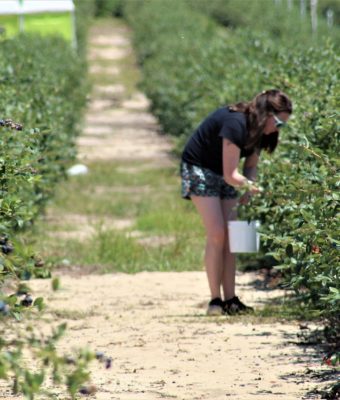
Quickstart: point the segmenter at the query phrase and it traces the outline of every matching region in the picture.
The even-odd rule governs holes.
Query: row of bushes
[[[73,145],[82,108],[85,104],[84,69],[80,60],[67,43],[58,38],[46,38],[34,36],[24,36],[2,42],[0,48],[0,92],[0,109],[4,120],[10,119],[23,125],[23,130],[17,131],[5,126],[1,128],[0,145],[1,189],[1,235],[13,237],[20,230],[30,228],[55,190],[55,185],[65,174],[66,169],[76,152]],[[6,268],[18,268],[17,275],[24,276],[27,271],[15,258],[0,256]]]
[[[78,133],[87,94],[85,53],[88,24],[93,8],[93,3],[78,0],[76,11],[78,52],[74,51],[69,44],[59,37],[30,35],[22,35],[0,42],[0,251],[0,321],[1,327],[0,350],[0,379],[11,379],[13,393],[22,393],[31,400],[41,389],[49,374],[55,384],[64,384],[74,399],[80,385],[89,377],[85,366],[92,357],[87,351],[81,351],[71,360],[56,351],[56,343],[65,331],[65,323],[54,329],[50,336],[44,337],[37,333],[27,314],[34,315],[44,309],[44,300],[40,297],[33,299],[29,288],[22,280],[28,280],[31,276],[48,277],[51,273],[36,253],[38,246],[31,247],[20,234],[31,229],[36,219],[43,210],[56,189],[57,183],[66,176],[66,170],[75,157],[75,138]],[[33,356],[28,366],[24,361],[28,351]],[[58,289],[58,279],[52,281],[54,290]],[[13,288],[13,283],[18,282],[17,288]],[[46,399],[50,395],[45,391]]]
[[[274,63],[275,68],[270,67],[270,78],[274,83],[277,75],[282,76],[286,83],[286,89],[296,102],[295,115],[299,121],[288,134],[284,137],[282,151],[278,156],[283,163],[267,160],[263,170],[268,190],[273,194],[270,199],[261,199],[251,214],[254,218],[260,215],[263,221],[276,221],[275,225],[267,223],[266,228],[272,231],[268,239],[266,250],[277,259],[288,283],[300,295],[302,302],[306,302],[318,314],[327,315],[332,325],[337,322],[338,309],[336,305],[339,298],[338,266],[336,261],[339,247],[336,238],[336,211],[339,198],[337,194],[337,182],[336,151],[338,144],[337,107],[339,88],[336,69],[338,55],[335,50],[340,38],[339,28],[329,29],[323,21],[319,22],[318,36],[311,35],[311,26],[308,19],[301,19],[298,7],[288,10],[284,3],[266,10],[265,1],[250,2],[246,18],[240,18],[244,14],[238,5],[232,1],[222,3],[218,0],[212,3],[202,1],[194,4],[200,9],[212,16],[218,22],[236,27],[250,26],[252,30],[257,31],[261,25],[266,27],[266,32],[272,39],[271,47],[279,46],[280,52],[270,51],[264,59]],[[292,36],[304,44],[295,46],[295,51],[291,51]],[[282,184],[282,177],[292,174],[292,179]],[[296,169],[295,174],[289,173],[293,165]],[[326,91],[320,97],[319,90],[322,88]],[[303,78],[308,76],[309,83],[304,82]],[[287,237],[286,232],[295,232]],[[308,294],[303,290],[308,287]],[[193,7],[192,1],[188,0]]]
[[[235,25],[233,30],[222,29],[209,18],[183,1],[174,2],[170,0],[141,2],[129,1],[125,5],[125,15],[135,33],[135,44],[144,76],[142,86],[152,101],[152,108],[166,132],[179,137],[179,150],[203,117],[216,107],[241,100],[248,100],[264,89],[276,87],[286,91],[294,102],[295,109],[289,130],[282,133],[281,147],[274,157],[264,157],[260,170],[260,180],[266,191],[266,195],[256,200],[244,212],[244,216],[261,219],[266,240],[265,251],[275,258],[290,287],[294,289],[302,306],[309,308],[313,313],[326,319],[335,332],[339,332],[338,320],[340,291],[336,211],[338,201],[336,172],[338,141],[337,131],[339,84],[337,78],[337,68],[339,57],[330,38],[320,38],[316,46],[306,46],[305,41],[292,48],[283,40],[278,40],[272,32],[256,30],[257,25],[239,28]],[[234,7],[239,7],[239,14],[244,13],[239,2],[232,2]],[[297,31],[294,37],[297,42],[299,37]]]
[[[302,43],[306,46],[314,44],[318,42],[326,35],[339,43],[339,30],[336,26],[336,22],[332,29],[327,25],[327,21],[322,11],[331,5],[325,3],[317,8],[318,17],[317,30],[312,35],[312,26],[310,10],[306,8],[310,5],[310,2],[305,2],[305,14],[301,16],[300,1],[292,1],[290,8],[287,1],[278,2],[274,0],[242,0],[242,7],[240,7],[240,3],[234,0],[215,0],[211,2],[204,0],[185,0],[190,7],[213,17],[218,23],[231,29],[244,28],[248,27],[258,32],[263,31],[270,37],[276,40],[280,40],[280,45],[290,46],[294,47],[300,43]],[[247,12],[243,12],[246,8]]]

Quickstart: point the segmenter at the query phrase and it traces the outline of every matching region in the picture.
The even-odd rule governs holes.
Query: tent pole
[[[24,17],[21,13],[19,16],[19,32],[22,33],[24,32]]]
[[[77,49],[77,42],[76,25],[76,21],[75,10],[73,10],[71,14],[72,22],[72,46],[76,51]]]
[[[21,14],[19,16],[19,32],[22,33],[23,33],[24,29],[24,16],[25,15]],[[23,0],[17,0],[19,1],[19,5],[21,9],[23,6]]]

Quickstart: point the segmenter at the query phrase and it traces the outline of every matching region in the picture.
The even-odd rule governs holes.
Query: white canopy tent
[[[73,0],[0,0],[0,15],[17,15],[20,17],[19,22],[20,31],[24,31],[24,15],[30,14],[49,13],[55,13],[70,12],[72,16],[72,26],[73,44],[76,48],[76,38],[75,15],[75,8]]]

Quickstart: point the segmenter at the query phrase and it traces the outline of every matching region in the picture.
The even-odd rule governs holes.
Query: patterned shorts
[[[218,197],[221,199],[234,199],[239,195],[235,188],[227,184],[222,176],[215,173],[208,169],[189,164],[183,161],[181,164],[182,192],[182,197],[185,199],[190,199],[191,195],[207,197],[210,196]]]

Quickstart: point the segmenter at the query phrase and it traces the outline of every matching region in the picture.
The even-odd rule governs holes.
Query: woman
[[[292,112],[292,103],[286,94],[279,90],[266,90],[259,94],[251,102],[243,102],[230,106],[220,108],[209,115],[200,125],[190,138],[186,145],[182,154],[181,170],[182,182],[182,197],[192,200],[202,218],[207,237],[205,253],[205,264],[211,296],[207,311],[207,315],[233,314],[243,312],[252,311],[252,308],[243,304],[235,294],[235,255],[230,253],[228,240],[227,221],[237,218],[236,204],[247,204],[251,195],[259,194],[260,190],[255,184],[257,166],[262,148],[272,154],[277,145],[280,127],[285,126]],[[245,158],[243,169],[243,174],[239,173],[238,166],[241,158]],[[246,188],[247,192],[238,199],[237,188]],[[221,287],[223,289],[224,299],[222,301]]]

